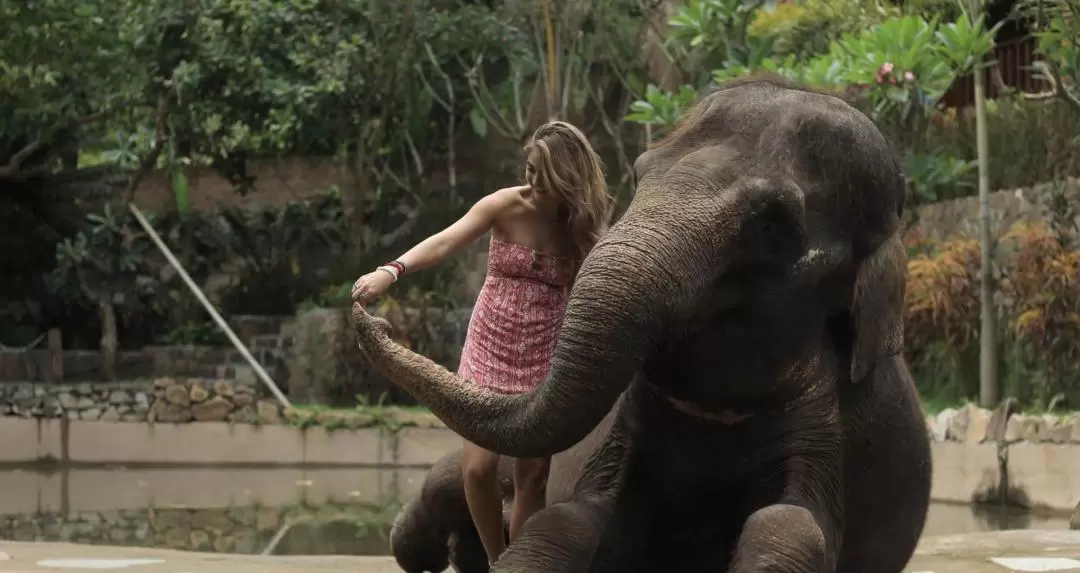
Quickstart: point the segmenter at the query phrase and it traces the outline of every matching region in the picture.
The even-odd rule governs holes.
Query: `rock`
[[[81,397],[77,399],[77,400],[73,409],[78,410],[84,410],[95,406],[95,402],[91,398],[85,397]]]
[[[190,546],[192,550],[199,550],[204,548],[208,548],[211,544],[210,537],[207,532],[199,530],[192,530],[189,537],[191,545]]]
[[[93,386],[89,383],[80,383],[75,386],[74,391],[75,394],[81,396],[89,396],[93,394]]]
[[[1080,530],[1080,502],[1074,509],[1070,518],[1069,525],[1069,530]]]
[[[237,554],[251,554],[259,552],[264,547],[259,542],[258,534],[253,529],[240,529],[233,535],[234,539],[233,552]]]
[[[215,394],[219,396],[227,397],[231,397],[235,394],[233,387],[229,382],[222,380],[218,380],[214,382],[212,387]]]
[[[279,511],[275,508],[259,508],[258,512],[256,516],[255,525],[256,529],[263,532],[274,531],[278,529],[280,520]]]
[[[61,541],[70,541],[76,534],[76,528],[74,524],[69,523],[65,523],[60,526],[58,532],[58,536]]]
[[[175,549],[187,549],[189,538],[188,532],[184,529],[178,528],[171,528],[166,531],[163,540],[165,546]]]
[[[946,437],[948,440],[961,442],[965,439],[970,420],[970,415],[969,404],[959,410],[955,411],[949,418]]]
[[[221,535],[214,540],[213,544],[215,552],[220,553],[229,553],[235,542],[233,536],[225,534],[227,535]]]
[[[249,405],[254,401],[253,394],[247,392],[243,392],[237,391],[232,398],[233,403],[238,407],[241,408],[245,407]]]
[[[159,378],[154,381],[154,388],[159,390],[163,390],[175,384],[175,380],[171,378],[166,377],[164,378]]]
[[[1071,428],[1070,436],[1070,440],[1075,443],[1080,443],[1080,414],[1073,413],[1070,417],[1071,423],[1069,424]]]
[[[250,424],[258,422],[258,415],[254,408],[249,406],[232,411],[226,418],[229,422],[239,423],[246,423]]]
[[[935,423],[932,434],[935,442],[944,442],[948,437],[948,429],[951,422],[951,418],[956,414],[956,410],[950,408],[946,408],[937,414],[935,418]]]
[[[165,404],[157,413],[155,421],[165,423],[183,423],[190,422],[194,417],[191,409],[171,404]]]
[[[80,419],[80,415],[78,411],[70,410],[65,413],[65,417],[69,420],[76,420]]]
[[[1007,426],[1009,419],[1014,415],[1020,412],[1019,401],[1012,397],[1007,397],[995,410],[992,416],[987,429],[987,439],[994,442],[1001,442],[1005,441]]]
[[[141,413],[130,412],[126,413],[120,415],[120,421],[125,422],[143,422],[147,420],[146,413]]]
[[[143,392],[137,392],[134,396],[132,411],[136,413],[143,414],[149,411],[150,405],[149,399],[147,394]]]
[[[110,422],[116,422],[120,420],[120,415],[115,406],[109,406],[101,415],[100,420]]]
[[[95,407],[91,408],[88,408],[80,412],[80,420],[98,420],[102,413],[102,409]]]
[[[1028,442],[1037,443],[1040,441],[1040,436],[1045,432],[1042,418],[1037,416],[1024,416],[1022,421],[1021,432],[1021,439]]]
[[[182,385],[172,385],[165,389],[165,400],[169,403],[176,406],[185,407],[189,406],[191,404],[191,400],[187,390]]]
[[[154,526],[158,531],[173,528],[178,528],[185,529],[189,527],[191,520],[189,513],[185,510],[181,509],[170,509],[155,510]]]
[[[23,386],[19,386],[9,399],[14,402],[17,401],[24,401],[33,398],[33,392],[30,388]]]
[[[1004,443],[1015,443],[1021,441],[1025,420],[1025,416],[1022,414],[1018,414],[1008,418],[1006,425],[1006,429],[1004,437]]]
[[[218,396],[208,401],[195,404],[191,407],[191,411],[195,420],[202,422],[217,422],[224,421],[233,408],[233,404],[228,399]]]
[[[1072,427],[1068,418],[1055,417],[1055,419],[1049,427],[1049,432],[1048,441],[1057,444],[1066,444],[1071,440]]]
[[[192,528],[197,529],[205,530],[219,536],[231,531],[233,527],[233,522],[227,515],[225,510],[215,510],[207,509],[198,511],[192,516],[191,524]]]
[[[71,410],[76,408],[77,399],[74,395],[69,392],[63,392],[58,395],[58,400],[61,407],[65,410]]]
[[[121,390],[115,390],[109,393],[108,402],[113,405],[125,405],[130,404],[134,401],[129,393]]]
[[[964,438],[964,442],[972,444],[979,444],[988,439],[988,430],[992,414],[990,411],[979,407],[974,404],[968,404],[966,408],[968,415],[968,423]]]
[[[62,417],[63,409],[58,399],[50,396],[43,399],[42,406],[42,414],[44,417],[53,418]]]
[[[268,425],[281,423],[281,418],[279,412],[279,406],[276,401],[268,399],[260,400],[256,403],[256,408],[258,415],[259,423]]]
[[[127,530],[115,528],[110,531],[109,536],[109,540],[118,544],[125,541],[129,539],[129,534]]]
[[[192,403],[200,403],[206,401],[210,395],[209,391],[200,384],[193,384],[189,390],[189,396]]]

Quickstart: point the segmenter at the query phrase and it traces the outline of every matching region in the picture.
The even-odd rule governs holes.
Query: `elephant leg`
[[[407,573],[420,573],[442,571],[449,565],[449,551],[447,545],[447,537],[449,533],[438,521],[421,499],[414,499],[405,505],[399,513],[391,528],[390,535],[391,552],[400,567]]]
[[[486,552],[475,527],[460,529],[449,536],[450,563],[455,573],[488,573],[490,569]]]
[[[444,456],[436,462],[426,477],[419,496],[406,504],[395,519],[390,536],[391,551],[400,567],[407,573],[441,572],[451,565],[461,573],[487,573],[487,559],[481,544],[471,542],[477,535],[465,500],[460,461],[461,451],[455,451]],[[507,459],[500,462],[499,470],[500,486],[505,500],[512,499],[513,489],[512,475],[513,459]],[[507,517],[504,512],[504,531],[507,526]],[[482,569],[476,566],[477,561],[482,564]]]
[[[638,562],[634,554],[635,549],[644,549],[645,544],[636,541],[645,534],[639,519],[621,512],[615,519],[615,500],[594,498],[588,501],[572,501],[555,504],[537,512],[526,523],[508,549],[492,567],[492,573],[585,573],[603,570],[627,573],[635,570],[634,563]]]
[[[729,573],[831,573],[835,566],[835,560],[829,557],[828,547],[834,545],[827,541],[825,532],[830,529],[818,520],[812,511],[803,506],[782,503],[764,507],[751,514],[746,521],[737,543],[729,569]]]

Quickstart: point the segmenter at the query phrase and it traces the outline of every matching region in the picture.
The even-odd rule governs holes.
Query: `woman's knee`
[[[542,459],[520,459],[516,461],[515,468],[515,489],[522,491],[541,492],[545,490],[549,471],[550,460],[546,458]]]
[[[488,482],[493,482],[497,480],[499,461],[499,455],[476,446],[468,445],[463,452],[462,467],[463,478],[467,483]]]

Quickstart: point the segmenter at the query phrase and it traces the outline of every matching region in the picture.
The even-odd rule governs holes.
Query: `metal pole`
[[[282,524],[282,525],[268,544],[261,552],[262,557],[272,555],[277,546],[285,536],[294,524],[287,522]]]
[[[215,322],[224,332],[237,350],[249,364],[260,379],[269,389],[283,406],[289,408],[291,404],[272,379],[237,336],[185,270],[140,211],[133,203],[128,203],[129,209],[136,219],[170,263],[177,271],[185,283],[211,316]]]
[[[988,142],[985,87],[986,69],[981,61],[974,70],[974,100],[976,112],[979,214],[980,270],[980,301],[981,305],[980,344],[980,391],[979,402],[983,408],[995,408],[1000,400],[1000,390],[998,382],[998,363],[995,324],[992,245],[989,198],[990,187],[988,168]],[[976,16],[974,10],[970,17],[974,20]],[[973,2],[975,8],[979,5]]]

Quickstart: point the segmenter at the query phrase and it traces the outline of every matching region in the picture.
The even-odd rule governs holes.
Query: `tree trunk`
[[[115,381],[116,356],[118,347],[118,340],[115,309],[111,301],[103,301],[98,304],[101,323],[100,353],[101,357],[101,373],[105,381]]]

